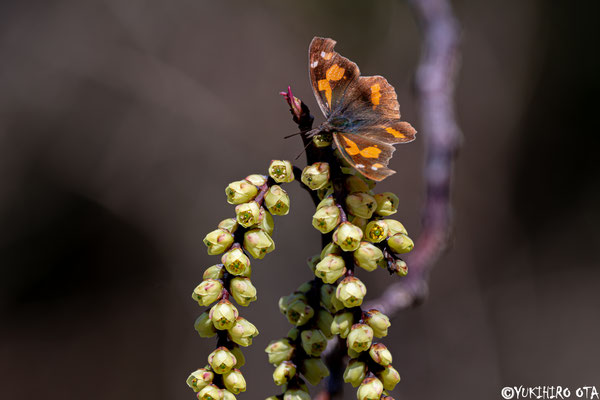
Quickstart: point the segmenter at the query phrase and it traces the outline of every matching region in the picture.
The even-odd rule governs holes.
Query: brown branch
[[[450,192],[454,159],[461,136],[454,112],[454,90],[459,61],[459,25],[453,14],[449,0],[409,0],[423,34],[422,57],[416,73],[416,86],[421,115],[421,123],[426,152],[424,175],[426,187],[426,199],[422,217],[423,229],[415,244],[415,249],[407,258],[409,271],[408,276],[398,283],[390,285],[380,297],[367,304],[367,308],[375,308],[390,316],[401,310],[421,303],[427,296],[429,275],[433,267],[447,247],[451,229],[451,215]]]

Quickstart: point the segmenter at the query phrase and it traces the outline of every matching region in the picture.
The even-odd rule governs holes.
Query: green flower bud
[[[345,265],[344,261],[342,257],[337,255],[329,254],[322,259],[316,266],[314,271],[315,275],[323,280],[323,282],[331,284],[337,281],[346,271]]]
[[[336,290],[336,297],[343,303],[345,307],[350,308],[355,307],[361,305],[364,298],[367,290],[365,285],[356,277],[351,276],[343,279],[338,286]]]
[[[364,233],[366,227],[369,221],[368,219],[363,218],[355,216],[350,216],[350,218],[348,220],[354,225],[359,227],[363,232]]]
[[[305,352],[309,355],[317,357],[324,351],[327,345],[327,339],[321,331],[317,329],[312,329],[310,330],[305,330],[301,332],[301,338],[302,346]]]
[[[365,228],[365,237],[367,241],[374,243],[378,243],[384,241],[388,236],[388,229],[387,224],[383,221],[379,220],[375,220],[368,223]]]
[[[222,300],[212,307],[209,315],[216,329],[221,330],[225,330],[229,329],[233,326],[236,321],[236,319],[239,315],[238,311],[232,303],[227,300]]]
[[[403,224],[396,220],[390,219],[385,219],[381,221],[383,221],[386,223],[389,229],[389,235],[392,236],[396,234],[401,233],[407,235],[407,231],[403,225]]]
[[[331,206],[335,206],[337,204],[332,196],[328,196],[324,198],[323,198],[318,205],[317,204],[316,210],[318,210],[325,207]]]
[[[385,266],[384,256],[382,250],[376,246],[370,243],[366,242],[361,242],[359,247],[353,254],[354,262],[360,267],[368,271],[373,271],[379,266]]]
[[[314,273],[316,266],[321,259],[319,255],[315,255],[313,256],[308,258],[307,260],[307,264],[311,271],[312,272]]]
[[[241,248],[232,248],[222,256],[221,261],[225,267],[228,272],[234,275],[239,275],[245,272],[250,265],[250,261]]]
[[[348,193],[353,194],[351,193],[364,192],[368,192],[370,189],[368,185],[364,180],[357,176],[353,175],[346,176],[344,183],[345,187]]]
[[[259,333],[256,327],[246,319],[242,317],[237,317],[232,327],[228,330],[229,334],[229,338],[235,343],[241,346],[247,347],[252,344],[252,339],[258,335]]]
[[[398,275],[401,276],[406,276],[408,273],[408,267],[405,261],[404,261],[400,259],[396,259],[391,269]]]
[[[282,296],[279,300],[279,308],[281,313],[285,315],[287,314],[287,311],[289,307],[294,301],[299,300],[304,301],[302,302],[307,303],[307,299],[305,295],[302,293],[295,292],[291,294],[286,296]]]
[[[349,362],[343,375],[344,382],[349,383],[354,387],[358,387],[366,377],[367,369],[367,365],[363,362],[352,358]]]
[[[313,285],[312,281],[307,281],[309,282],[305,282],[299,286],[296,290],[296,292],[302,293],[305,294],[309,292],[312,289]]]
[[[288,195],[286,191],[277,185],[272,185],[266,193],[264,199],[264,203],[267,208],[271,214],[283,216],[288,214],[290,207],[290,200]]]
[[[300,331],[297,327],[293,327],[288,331],[287,336],[290,340],[295,341],[297,340],[300,333]]]
[[[384,390],[393,390],[398,383],[400,382],[401,378],[399,372],[390,364],[385,367],[385,369],[377,374],[383,384]]]
[[[333,234],[333,241],[344,251],[354,251],[359,247],[363,234],[362,230],[358,227],[349,222],[342,222],[338,227]]]
[[[337,288],[331,285],[325,284],[321,286],[320,295],[320,304],[326,309],[333,314],[340,310],[344,308],[343,302],[342,304],[337,298],[335,294],[336,289]]]
[[[238,304],[242,306],[248,306],[251,302],[256,300],[257,298],[256,294],[257,292],[256,288],[253,286],[249,278],[241,277],[236,277],[231,280],[230,285],[230,292],[233,297]]]
[[[365,313],[365,321],[373,330],[374,336],[380,338],[387,336],[388,332],[388,329],[391,324],[388,317],[386,315],[375,309],[371,309]]]
[[[333,186],[331,182],[328,183],[328,184],[321,188],[317,190],[317,197],[321,200],[322,200],[332,195],[334,192]]]
[[[238,394],[238,393],[246,391],[246,382],[240,370],[238,369],[233,369],[229,372],[223,374],[223,383],[228,390],[233,394]]]
[[[269,363],[276,365],[280,364],[284,361],[288,361],[291,359],[294,352],[294,346],[291,345],[288,339],[284,338],[272,341],[271,341],[264,351],[268,354]]]
[[[299,326],[303,325],[307,322],[313,317],[314,313],[314,309],[305,302],[307,301],[300,300],[296,300],[289,305],[286,315],[290,323],[294,325]]]
[[[338,207],[334,205],[318,209],[313,216],[312,225],[323,234],[327,233],[331,231],[337,227],[341,220],[340,211]]]
[[[292,362],[288,361],[283,361],[275,370],[273,373],[273,379],[276,385],[280,386],[286,384],[292,377],[296,375],[296,366]]]
[[[333,315],[324,309],[320,309],[317,315],[317,326],[319,329],[327,339],[330,339],[334,336],[331,332],[331,325],[333,321]]]
[[[348,348],[360,353],[369,349],[372,343],[373,336],[373,332],[372,328],[365,324],[359,324],[361,323],[353,325],[347,337],[347,344]]]
[[[233,234],[237,229],[238,225],[237,220],[234,218],[229,218],[222,221],[218,224],[218,228],[221,229],[228,231]]]
[[[375,213],[382,216],[388,216],[396,213],[399,202],[398,197],[394,193],[388,192],[383,193],[374,195],[377,205]]]
[[[253,229],[244,233],[244,242],[243,247],[256,259],[262,259],[265,255],[269,253],[275,249],[275,245],[273,241],[269,235],[265,232],[259,229]]]
[[[207,234],[203,240],[204,244],[207,246],[207,250],[209,255],[215,255],[220,254],[229,249],[233,243],[234,239],[231,233],[223,229],[217,229]]]
[[[273,160],[269,167],[269,174],[275,181],[279,183],[288,182],[292,182],[294,179],[293,168],[291,162],[286,160]]]
[[[311,400],[310,394],[305,391],[298,389],[289,389],[284,393],[283,400]]]
[[[212,384],[208,385],[198,392],[197,396],[198,400],[223,400],[224,396],[223,390],[219,389],[216,385]]]
[[[359,388],[357,392],[357,400],[379,400],[383,392],[383,384],[378,378],[373,377],[371,378],[366,378],[362,383]]]
[[[237,362],[234,355],[225,347],[221,346],[214,350],[208,357],[208,361],[214,372],[219,374],[223,374],[229,372],[234,366]]]
[[[267,183],[267,177],[263,175],[257,174],[251,174],[244,179],[249,182],[258,188],[262,186]]]
[[[257,187],[245,180],[230,183],[225,190],[227,198],[227,202],[230,204],[238,204],[245,203],[255,198],[258,193]]]
[[[229,390],[223,389],[223,395],[224,393],[223,400],[236,400],[235,394],[234,396]]]
[[[190,375],[186,381],[189,387],[193,389],[194,392],[198,392],[212,382],[214,378],[214,373],[206,368],[202,368],[195,371]]]
[[[216,333],[216,330],[209,315],[209,311],[205,311],[195,320],[194,327],[200,336],[200,337],[207,338],[213,337]]]
[[[210,279],[214,279],[216,280],[221,279],[224,277],[225,269],[223,265],[218,264],[210,267],[206,269],[203,275],[203,279],[205,280]]]
[[[312,190],[320,189],[326,186],[329,182],[329,164],[324,162],[318,162],[306,167],[305,167],[302,173],[301,181]]]
[[[352,359],[354,359],[358,358],[361,354],[360,352],[357,352],[350,348],[348,348],[347,351],[348,356]]]
[[[330,133],[324,132],[313,136],[312,140],[314,145],[319,148],[327,147],[331,145],[332,141],[332,134]]]
[[[272,216],[270,213],[265,211],[264,208],[261,208],[261,211],[264,215],[261,220],[255,227],[263,231],[270,236],[272,235],[274,228],[274,221]]]
[[[331,331],[333,334],[337,334],[343,339],[347,338],[347,337],[350,332],[353,325],[353,314],[350,312],[346,312],[335,315],[331,326]]]
[[[347,196],[346,201],[347,210],[348,210],[350,214],[363,218],[367,219],[371,218],[376,209],[377,204],[374,197],[366,193],[358,192],[359,193],[354,193]]]
[[[320,255],[320,259],[326,258],[325,257],[330,254],[339,255],[343,254],[341,249],[338,245],[333,242],[331,242],[325,246],[322,251]]]
[[[253,225],[260,223],[261,213],[261,208],[259,204],[255,201],[251,201],[251,202],[240,204],[235,207],[236,217],[237,222],[242,226],[247,228]]]
[[[223,287],[220,281],[212,279],[207,279],[200,283],[193,291],[192,298],[197,301],[199,305],[203,306],[207,306],[211,304],[217,300],[221,298],[222,294]]]
[[[388,246],[397,254],[401,254],[409,252],[413,249],[414,245],[413,241],[405,234],[400,233],[390,237],[387,242]]]
[[[376,343],[371,346],[369,350],[369,354],[374,361],[382,366],[386,366],[392,363],[392,355],[385,345],[381,343]]]
[[[235,345],[230,349],[230,350],[233,355],[234,355],[236,359],[236,363],[233,367],[238,369],[245,365],[245,357],[239,346]]]
[[[329,376],[329,370],[320,358],[308,358],[303,361],[301,368],[301,372],[309,383],[313,385],[317,385],[323,378]]]

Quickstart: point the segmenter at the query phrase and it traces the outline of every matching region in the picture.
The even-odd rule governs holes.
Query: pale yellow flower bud
[[[385,390],[393,390],[398,383],[400,382],[401,378],[399,372],[390,364],[385,367],[385,369],[377,374],[383,384]]]
[[[267,183],[267,177],[263,175],[257,174],[251,174],[244,179],[249,182],[255,186],[259,188],[265,184]]]
[[[382,216],[388,216],[396,213],[399,202],[398,198],[394,193],[388,192],[384,192],[386,193],[376,194],[374,197],[377,204],[375,213]]]
[[[377,204],[373,196],[366,193],[358,192],[359,193],[354,193],[347,196],[346,201],[347,210],[351,214],[361,218],[370,219],[375,211]]]
[[[245,180],[230,183],[225,190],[227,198],[227,202],[230,204],[238,204],[245,203],[255,198],[258,193],[257,187]]]
[[[235,357],[226,347],[222,346],[214,350],[208,357],[208,361],[212,368],[214,372],[219,374],[223,374],[230,371],[236,363]]]
[[[286,315],[290,323],[294,325],[299,326],[303,325],[309,321],[314,315],[314,309],[304,301],[300,299],[295,301],[290,304],[287,310]]]
[[[228,272],[234,275],[240,275],[244,273],[248,269],[250,265],[250,261],[241,248],[232,248],[222,256],[221,261],[225,267]]]
[[[223,389],[223,400],[236,400],[236,398],[234,394],[233,394],[229,391],[225,389]]]
[[[319,329],[327,339],[330,339],[334,336],[331,332],[331,325],[333,321],[333,315],[324,309],[320,309],[317,314],[317,326]]]
[[[392,236],[396,234],[401,233],[406,235],[408,234],[403,224],[396,220],[390,219],[384,219],[381,221],[383,221],[387,224],[389,231],[389,236]]]
[[[349,194],[360,192],[368,192],[370,189],[368,185],[364,180],[359,177],[354,175],[351,175],[346,177],[344,184],[347,191]]]
[[[358,387],[366,377],[367,369],[367,365],[363,362],[352,358],[349,362],[343,375],[344,382],[349,383],[354,387]]]
[[[279,183],[288,182],[292,182],[294,179],[293,168],[291,162],[286,160],[273,160],[269,167],[269,174],[275,181]]]
[[[264,217],[264,211],[261,215],[261,208],[259,204],[255,201],[251,201],[251,202],[240,204],[235,207],[236,217],[237,222],[242,226],[247,228],[253,225],[260,223],[262,217]]]
[[[317,385],[323,378],[329,376],[329,371],[328,369],[320,358],[309,358],[304,360],[301,367],[301,371],[304,376],[309,383],[313,385]]]
[[[405,234],[400,233],[390,237],[387,242],[388,246],[397,254],[401,254],[409,252],[413,249],[414,245],[413,241]]]
[[[316,206],[316,210],[318,210],[325,207],[331,206],[335,206],[337,204],[332,196],[328,196],[324,198],[320,201],[320,203]]]
[[[279,300],[279,308],[281,313],[285,315],[287,314],[287,311],[290,305],[291,304],[297,300],[301,300],[302,302],[307,303],[307,299],[303,292],[301,293],[295,292],[291,294],[286,296],[282,296]]]
[[[362,230],[358,227],[349,222],[342,222],[334,232],[332,237],[334,242],[344,251],[354,251],[359,247],[363,234]]]
[[[253,301],[257,300],[257,290],[252,284],[249,278],[241,277],[236,277],[231,280],[230,285],[230,292],[233,297],[239,305],[243,306],[247,306]]]
[[[284,361],[289,361],[294,353],[294,347],[286,338],[275,340],[270,342],[265,351],[268,355],[269,363],[277,365]]]
[[[348,219],[352,224],[360,228],[363,232],[364,233],[366,227],[369,221],[368,219],[363,218],[351,215]]]
[[[318,329],[308,329],[301,332],[301,338],[302,346],[305,352],[309,355],[317,357],[324,351],[327,345],[327,339],[323,333]]]
[[[341,338],[345,339],[350,332],[353,324],[353,314],[350,312],[346,312],[335,315],[331,326],[331,332],[334,334],[338,334]]]
[[[235,343],[241,346],[247,347],[252,344],[252,339],[258,335],[259,333],[256,327],[246,319],[242,317],[237,317],[232,327],[228,330],[229,334],[229,338]]]
[[[222,221],[218,224],[218,228],[226,230],[233,234],[237,229],[238,225],[237,220],[234,218],[229,218]]]
[[[216,330],[209,315],[209,311],[205,311],[195,320],[194,327],[200,336],[204,338],[208,338],[212,337],[216,335]]]
[[[222,295],[223,287],[220,281],[212,279],[207,279],[200,283],[193,291],[192,298],[197,301],[199,305],[203,306],[207,306],[220,299]]]
[[[380,220],[375,220],[377,221],[372,221],[367,224],[364,230],[365,234],[365,239],[370,242],[374,243],[378,243],[384,241],[388,236],[388,227],[385,222]]]
[[[231,353],[235,356],[236,360],[236,365],[235,363],[234,368],[241,368],[244,364],[245,366],[245,357],[242,352],[240,348],[236,345],[230,349]]]
[[[395,259],[394,265],[393,263],[392,269],[397,275],[402,276],[406,276],[408,273],[408,267],[406,262],[400,259],[396,260]]]
[[[365,313],[365,320],[368,325],[373,329],[374,336],[380,338],[387,336],[388,332],[388,329],[391,324],[388,317],[386,315],[375,309],[371,309]]]
[[[248,253],[256,259],[262,259],[265,255],[269,253],[275,249],[275,245],[273,241],[269,235],[265,232],[259,229],[253,229],[244,233],[244,242],[243,246],[248,252]]]
[[[283,400],[311,400],[310,394],[305,391],[298,389],[289,389],[284,393]]]
[[[302,173],[301,181],[312,190],[320,189],[326,186],[329,182],[329,167],[328,163],[322,162],[318,162],[306,167],[305,167]]]
[[[366,378],[362,383],[359,388],[357,392],[357,400],[379,400],[383,392],[383,383],[377,378],[373,377],[371,378]]]
[[[215,384],[210,384],[203,388],[197,395],[198,400],[224,400],[224,394],[222,389],[219,389]]]
[[[356,264],[360,267],[368,271],[373,271],[379,266],[385,266],[384,256],[382,250],[376,246],[370,243],[366,242],[361,242],[359,248],[353,253],[353,257]]]
[[[188,385],[194,392],[198,392],[212,382],[214,378],[214,373],[206,368],[201,368],[191,373],[191,374],[186,381]]]
[[[382,366],[386,366],[392,363],[392,355],[385,345],[381,343],[376,343],[371,346],[369,350],[369,354],[374,361]]]
[[[343,303],[345,307],[350,308],[360,306],[365,296],[367,291],[366,287],[357,277],[350,276],[343,279],[338,286],[336,290],[336,297]]]
[[[347,337],[347,344],[348,348],[360,353],[369,349],[372,343],[373,336],[373,332],[372,328],[365,324],[354,324],[351,329]]]
[[[265,211],[264,208],[261,208],[261,214],[263,215],[261,220],[258,224],[253,227],[257,228],[263,231],[270,236],[272,235],[274,228],[274,221],[272,215],[268,212]]]
[[[343,302],[342,304],[337,298],[335,294],[336,289],[337,288],[331,285],[325,284],[321,286],[320,295],[320,304],[326,309],[333,314],[340,310],[344,308]]]
[[[330,254],[337,255],[341,255],[342,251],[340,247],[334,242],[331,242],[325,246],[322,251],[320,255],[320,259],[322,259],[326,257],[326,256]]]
[[[207,234],[203,240],[204,243],[207,247],[207,251],[209,255],[215,255],[220,254],[229,249],[233,243],[234,239],[232,234],[230,232],[223,229],[217,229]]]
[[[221,330],[226,330],[232,328],[236,320],[239,315],[238,311],[232,303],[227,300],[222,300],[212,307],[209,315],[216,329]]]
[[[223,383],[228,390],[233,394],[238,394],[238,393],[246,391],[246,382],[240,370],[238,369],[233,369],[223,375]]]
[[[273,379],[276,385],[280,386],[286,384],[292,377],[296,375],[296,366],[292,362],[288,361],[283,361],[275,370],[273,373]]]
[[[313,216],[312,225],[323,234],[327,233],[331,231],[337,227],[341,220],[340,211],[338,207],[334,205],[318,209]]]
[[[226,270],[225,269],[223,265],[213,265],[205,270],[203,277],[204,280],[209,279],[216,279],[214,280],[222,279]]]
[[[337,281],[346,271],[345,264],[343,258],[340,256],[332,254],[329,254],[322,259],[316,266],[314,271],[315,275],[323,280],[323,282],[331,284]]]
[[[290,207],[290,200],[288,195],[286,191],[277,185],[272,185],[266,193],[264,198],[264,202],[265,206],[271,214],[283,216],[288,214]]]

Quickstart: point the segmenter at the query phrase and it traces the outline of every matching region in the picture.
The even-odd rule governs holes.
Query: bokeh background
[[[57,0],[34,2],[5,0],[0,3],[0,378],[5,399],[191,399],[193,395],[184,382],[189,372],[203,365],[214,341],[200,339],[192,327],[200,308],[189,298],[204,269],[217,261],[207,255],[201,239],[219,220],[233,214],[223,195],[226,183],[266,169],[271,158],[294,158],[302,148],[298,138],[282,140],[296,129],[278,92],[290,84],[321,121],[307,78],[307,46],[315,34],[337,39],[337,50],[358,63],[364,75],[383,74],[397,89],[404,119],[420,127],[412,85],[422,39],[406,1],[337,1]],[[455,231],[451,248],[433,273],[429,301],[421,307],[395,316],[390,336],[386,338],[403,381],[392,394],[398,399],[500,399],[500,388],[507,385],[600,386],[600,276],[598,250],[600,246],[600,165],[598,158],[600,67],[598,48],[598,1],[454,0],[453,4],[462,27],[462,66],[457,91],[457,113],[464,136],[453,185]],[[319,236],[310,223],[312,208],[308,195],[296,186],[288,185],[294,203],[289,216],[276,218],[276,252],[255,264],[253,277],[260,299],[242,312],[262,330],[247,354],[248,365],[243,369],[250,388],[241,398],[260,399],[277,392],[263,349],[272,338],[283,337],[289,328],[275,301],[312,275],[303,260],[318,251]],[[400,172],[380,185],[383,190],[396,191],[401,199],[400,218],[414,238],[419,234],[423,189],[423,141],[399,147],[390,166]],[[389,281],[386,274],[366,275],[371,298],[377,295]],[[344,398],[356,398],[351,389]]]

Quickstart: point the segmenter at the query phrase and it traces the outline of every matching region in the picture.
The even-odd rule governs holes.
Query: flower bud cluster
[[[285,215],[289,212],[290,204],[289,196],[282,187],[274,183],[291,182],[294,178],[290,161],[273,161],[269,168],[270,178],[257,174],[250,175],[242,180],[230,183],[225,190],[227,202],[235,206],[235,217],[226,219],[219,223],[216,229],[205,236],[204,241],[209,255],[221,255],[220,263],[207,268],[203,275],[203,281],[193,290],[192,297],[201,306],[209,307],[196,319],[194,327],[201,337],[218,337],[217,347],[208,357],[208,365],[195,371],[189,376],[187,383],[197,394],[198,400],[235,400],[236,395],[246,390],[246,382],[239,368],[245,364],[245,358],[239,347],[247,347],[258,334],[257,328],[241,315],[231,300],[244,307],[257,299],[257,291],[251,281],[251,264],[249,256],[255,259],[261,259],[275,248],[271,235],[274,227],[272,215]]]

